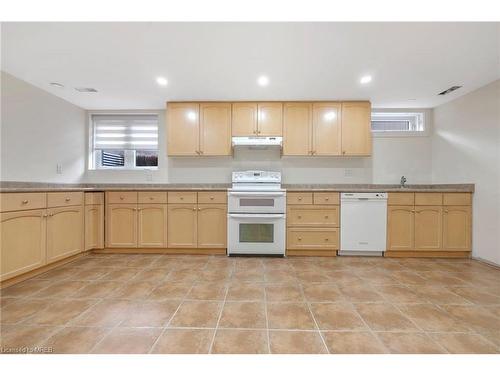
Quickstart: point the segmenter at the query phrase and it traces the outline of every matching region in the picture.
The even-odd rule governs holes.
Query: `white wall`
[[[84,174],[85,144],[85,111],[78,107],[12,76],[2,71],[1,76],[1,164],[0,180],[7,181],[75,182],[80,181]],[[62,174],[56,174],[56,164],[62,165]]]
[[[473,256],[500,264],[500,79],[491,84],[434,109],[434,133],[432,137],[432,179],[434,183],[456,183],[471,182],[476,184],[473,207]]]
[[[85,176],[85,182],[98,183],[118,182],[141,183],[153,182],[188,183],[195,182],[218,183],[230,182],[231,172],[235,170],[260,169],[282,171],[285,183],[398,183],[402,174],[408,177],[408,183],[429,183],[431,179],[431,140],[430,136],[416,137],[373,138],[373,154],[372,158],[320,157],[280,157],[279,150],[258,150],[236,149],[233,157],[166,157],[165,111],[143,111],[149,113],[158,113],[160,122],[159,135],[159,168],[155,171],[144,170],[130,171],[88,170]],[[117,111],[89,111],[89,115],[93,113],[116,113]],[[118,111],[123,113],[128,111]]]

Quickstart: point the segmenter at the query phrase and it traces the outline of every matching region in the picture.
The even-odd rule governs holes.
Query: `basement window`
[[[386,112],[372,112],[371,117],[371,130],[375,135],[379,134],[392,135],[424,135],[426,129],[425,124],[425,114],[423,111],[419,112],[388,111]]]
[[[110,115],[100,114],[91,116],[92,129],[91,140],[91,162],[90,164],[92,169],[157,169],[158,165],[158,115]]]

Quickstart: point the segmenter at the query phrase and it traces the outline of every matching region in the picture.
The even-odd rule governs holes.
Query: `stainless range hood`
[[[254,137],[232,137],[232,143],[233,147],[238,147],[259,148],[266,148],[271,147],[282,148],[282,137],[262,137],[256,136]]]

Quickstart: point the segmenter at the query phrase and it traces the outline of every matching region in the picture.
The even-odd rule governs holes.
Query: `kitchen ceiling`
[[[370,99],[375,107],[434,107],[500,78],[499,23],[135,23],[123,22],[119,23],[2,23],[2,70],[86,109],[163,109],[165,101],[184,100],[285,100]],[[455,84],[463,87],[445,96],[437,95]],[[269,77],[269,84],[262,86],[256,83],[261,75]],[[95,88],[98,93],[78,92],[74,88]],[[359,80],[366,75],[372,76],[372,81],[363,85]],[[157,84],[157,77],[164,77],[169,83],[163,86]],[[55,87],[52,83],[61,83],[64,87]]]

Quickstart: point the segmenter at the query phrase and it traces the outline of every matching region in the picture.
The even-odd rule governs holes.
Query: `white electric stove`
[[[228,255],[242,254],[269,255],[285,255],[286,211],[286,191],[281,188],[281,173],[265,171],[242,171],[232,173],[232,187],[228,192],[228,219],[227,223],[228,243]]]

